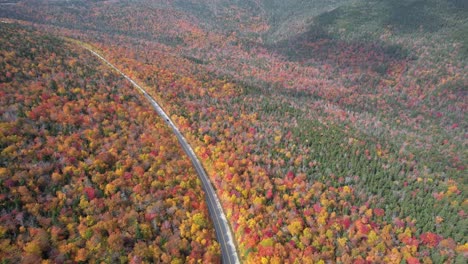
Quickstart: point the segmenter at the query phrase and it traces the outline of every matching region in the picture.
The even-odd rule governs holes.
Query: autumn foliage
[[[262,37],[269,29],[265,19],[251,15],[247,9],[226,7],[214,10],[226,16],[227,29],[186,12],[169,1],[140,1],[148,4],[146,9],[126,3],[122,8],[106,7],[109,2],[88,4],[94,12],[87,13],[85,8],[74,6],[72,12],[58,6],[35,13],[28,4],[14,12],[20,18],[49,25],[35,25],[44,30],[85,41],[124,72],[144,86],[164,107],[192,145],[207,171],[221,201],[235,235],[241,259],[247,263],[465,263],[468,250],[465,229],[467,223],[466,176],[466,92],[462,89],[467,86],[466,59],[460,57],[460,44],[445,40],[442,34],[400,34],[395,28],[385,27],[364,39],[354,37],[339,25],[334,28],[311,30],[291,40],[272,44],[263,43]],[[217,247],[209,228],[202,199],[195,181],[183,182],[163,181],[165,174],[180,175],[180,169],[191,170],[183,157],[168,171],[152,168],[153,162],[161,164],[168,160],[163,154],[175,150],[166,138],[154,141],[148,136],[130,136],[153,125],[141,113],[149,113],[134,107],[129,112],[130,120],[141,120],[139,124],[105,121],[105,117],[124,118],[132,97],[112,94],[115,78],[103,66],[82,67],[78,59],[69,67],[85,78],[65,90],[64,77],[45,84],[59,92],[42,95],[31,85],[31,91],[38,99],[17,95],[1,96],[25,114],[23,118],[37,122],[56,119],[60,126],[46,125],[36,128],[53,133],[68,133],[85,122],[101,124],[95,129],[87,129],[64,142],[58,160],[73,167],[46,170],[44,182],[70,183],[70,177],[82,179],[79,200],[93,205],[105,198],[133,199],[140,192],[153,192],[148,176],[156,177],[161,195],[171,193],[171,202],[162,204],[170,220],[161,222],[158,211],[137,212],[136,222],[158,220],[159,230],[168,229],[190,242],[190,248],[172,236],[160,236],[160,259],[171,257],[169,246],[187,248],[210,260]],[[107,81],[111,81],[98,101],[113,101],[112,105],[68,103],[60,108],[67,118],[47,110],[57,106],[51,98],[66,96],[78,101],[95,94],[84,88]],[[28,187],[22,189],[9,166],[3,165],[4,195],[9,207],[32,203],[20,193],[32,192]],[[28,150],[50,163],[57,151],[40,140],[28,144]],[[41,252],[40,232],[32,232],[21,246],[21,250]],[[123,152],[129,141],[135,144],[163,144],[166,148],[129,147],[145,153]],[[0,76],[5,86],[19,76],[14,67]],[[16,141],[10,141],[3,151],[8,157],[19,150]],[[133,222],[127,237],[133,238],[144,229]],[[185,214],[170,213],[187,194],[194,195],[183,199]],[[81,244],[72,251],[77,262],[87,249]],[[108,243],[125,249],[126,245],[109,233]],[[5,137],[12,140],[21,126],[10,126]],[[27,70],[31,78],[38,78],[37,66]],[[4,52],[4,60],[16,58],[16,53]],[[73,143],[85,141],[88,149],[81,149]],[[17,188],[18,195],[7,194],[7,188]],[[90,122],[83,114],[82,105],[92,117]],[[49,75],[58,78],[61,71],[50,71]],[[248,24],[241,23],[243,17],[252,17]],[[188,250],[179,250],[179,256],[189,255]],[[92,172],[91,185],[85,178]],[[83,154],[93,150],[92,158]],[[213,248],[200,247],[205,242]],[[39,132],[25,134],[30,138]],[[129,181],[135,185],[124,188]],[[226,1],[200,1],[222,3]]]
[[[397,148],[391,139],[401,137],[391,130],[391,137],[383,139],[380,135],[364,132],[365,127],[377,125],[372,117],[342,110],[335,105],[309,102],[297,98],[297,94],[307,97],[308,92],[282,90],[272,91],[239,84],[226,79],[213,79],[197,65],[192,65],[186,60],[155,52],[149,53],[148,58],[160,58],[143,65],[138,59],[142,57],[136,51],[119,49],[113,51],[108,44],[100,46],[100,51],[118,65],[122,65],[130,75],[147,84],[147,89],[156,97],[160,98],[196,149],[211,177],[213,183],[217,189],[234,230],[242,258],[249,263],[270,262],[293,262],[314,263],[332,259],[346,263],[399,263],[404,260],[411,263],[463,260],[463,238],[457,233],[466,221],[464,205],[449,199],[461,200],[454,180],[440,180],[441,168],[422,160],[415,160],[415,153],[425,157],[429,150]],[[456,163],[446,162],[455,178],[460,177],[463,171]],[[454,145],[450,155],[459,155]],[[428,167],[440,172],[429,172]],[[412,123],[408,118],[404,126]],[[445,247],[439,246],[443,239]],[[436,193],[441,198],[434,199]]]
[[[178,147],[177,139],[141,96],[121,77],[107,68],[85,50],[65,43],[61,40],[16,26],[1,25],[0,112],[0,260],[7,262],[39,263],[44,258],[56,263],[101,261],[141,263],[142,261],[172,263],[218,262],[220,254],[199,181],[188,159]]]

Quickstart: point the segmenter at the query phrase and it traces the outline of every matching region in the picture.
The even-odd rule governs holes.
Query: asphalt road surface
[[[152,105],[156,112],[160,115],[173,131],[182,147],[190,159],[197,172],[206,195],[207,204],[210,216],[213,222],[216,232],[216,236],[221,248],[222,258],[222,262],[228,264],[240,263],[235,245],[233,236],[228,222],[216,193],[205,171],[193,150],[179,130],[169,117],[155,100],[139,85],[132,79],[126,75],[103,57],[94,51],[86,47],[83,47],[103,61],[129,81],[129,82],[143,94]]]

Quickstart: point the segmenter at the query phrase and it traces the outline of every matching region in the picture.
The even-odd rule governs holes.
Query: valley
[[[264,1],[260,0],[230,1],[219,0],[137,1],[26,1],[0,8],[2,38],[0,69],[1,101],[1,217],[7,219],[0,232],[0,243],[11,250],[0,251],[0,258],[13,262],[26,253],[33,259],[59,257],[65,261],[112,260],[173,263],[220,262],[222,256],[201,186],[191,161],[182,151],[167,125],[177,127],[203,166],[229,223],[241,263],[462,263],[466,261],[468,246],[464,230],[467,223],[466,174],[467,154],[467,38],[468,10],[463,1],[407,0]],[[121,210],[132,216],[120,229],[127,242],[113,251],[114,256],[104,255],[104,250],[111,247],[110,235],[117,226],[99,228],[99,217],[80,209],[81,201],[108,203],[116,197],[122,198]],[[80,142],[71,153],[54,149],[50,133],[55,137],[79,137]],[[144,97],[151,96],[164,110],[168,118],[157,117]],[[83,43],[119,70],[114,72],[77,43]],[[57,114],[69,109],[61,104],[77,104],[73,112],[61,117]],[[37,209],[38,204],[59,208],[52,214]],[[101,214],[110,213],[111,204],[103,207],[92,204]],[[130,80],[144,89],[143,95],[131,86]],[[99,132],[90,138],[82,126]],[[97,121],[92,116],[107,112],[111,112]],[[141,211],[132,212],[130,203],[138,205]],[[68,234],[56,237],[53,232],[66,230]],[[52,185],[44,184],[55,177],[61,178]],[[100,101],[110,104],[108,108],[98,107]],[[86,230],[96,230],[90,235],[80,235]],[[89,107],[93,93],[97,100]],[[22,42],[22,33],[29,37]]]

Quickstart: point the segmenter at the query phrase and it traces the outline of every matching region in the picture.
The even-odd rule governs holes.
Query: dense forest
[[[43,257],[57,263],[70,262],[105,261],[109,263],[148,260],[178,263],[200,260],[207,262],[219,261],[219,246],[216,241],[199,182],[190,162],[178,147],[175,137],[141,97],[128,83],[94,58],[85,50],[72,46],[56,38],[16,26],[0,25],[1,88],[0,159],[0,220],[0,257],[3,263],[39,263]]]
[[[188,158],[183,155],[174,136],[131,85],[79,45],[87,45],[139,83],[162,105],[194,148],[215,187],[234,234],[241,261],[249,263],[466,263],[468,255],[466,165],[468,161],[467,142],[468,33],[468,7],[464,1],[408,0],[262,1],[192,0],[162,1],[51,1],[13,1],[1,6],[0,84],[1,89],[0,178],[1,193],[0,258],[6,262],[20,260],[36,263],[41,258],[58,262],[100,260],[115,262],[221,262],[221,257],[200,185]]]

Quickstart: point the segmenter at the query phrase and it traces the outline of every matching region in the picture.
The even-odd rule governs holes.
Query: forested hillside
[[[134,1],[26,1],[0,8],[0,15],[28,24],[55,35],[71,37],[87,43],[131,77],[143,84],[171,115],[201,159],[220,198],[234,233],[241,259],[247,263],[463,263],[467,261],[468,248],[466,232],[468,203],[466,182],[468,155],[467,89],[468,85],[467,47],[468,9],[462,0],[404,0],[229,1],[222,0]],[[213,244],[204,255],[218,261],[213,233],[205,233],[205,243]],[[106,69],[90,64],[89,82]],[[150,167],[143,167],[141,180],[155,180]],[[122,133],[133,133],[134,128],[127,128]],[[187,207],[204,212],[203,207]],[[83,91],[86,83],[77,83]],[[175,230],[186,226],[171,225]],[[182,257],[190,251],[181,250]],[[182,168],[189,170],[187,162]],[[170,260],[159,258],[162,263]]]
[[[200,184],[190,162],[177,146],[177,140],[138,93],[131,88],[128,82],[109,70],[86,51],[56,38],[13,25],[0,24],[0,103],[0,258],[2,263],[40,263],[41,259],[48,259],[56,263],[97,261],[138,263],[142,261],[183,263],[196,261],[219,262],[219,246],[216,241]]]

